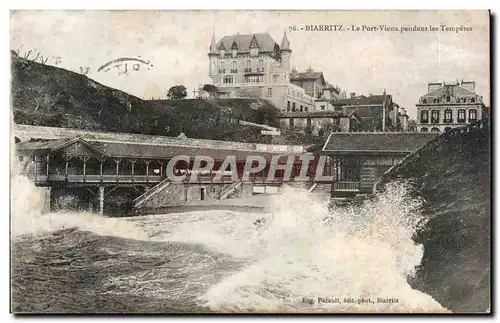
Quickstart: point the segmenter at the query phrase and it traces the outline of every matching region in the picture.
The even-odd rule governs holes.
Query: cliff
[[[408,180],[412,183],[412,194],[416,197],[424,198],[425,203],[422,212],[428,224],[414,238],[416,242],[423,244],[425,249],[423,259],[415,277],[409,281],[413,287],[432,296],[443,305],[454,312],[484,312],[490,307],[491,295],[491,213],[490,128],[487,120],[467,127],[458,128],[443,134],[430,142],[415,153],[409,156],[387,173],[379,184],[379,189],[383,189],[386,183],[393,181]]]
[[[211,100],[195,99],[173,100],[144,100],[119,90],[105,86],[83,75],[59,68],[42,64],[21,58],[13,53],[11,57],[11,66],[12,76],[11,80],[12,110],[15,123],[20,124],[130,133],[169,136],[177,136],[182,132],[192,138],[213,139],[265,143],[271,140],[268,136],[262,136],[259,129],[249,129],[237,124],[237,120],[243,120],[273,126],[279,126],[276,116],[279,112],[273,105],[263,99],[225,99]],[[308,144],[314,140],[307,136],[298,139],[296,134],[289,137],[281,137],[278,141],[290,144],[298,144],[297,140]],[[251,133],[250,137],[238,135],[242,131]]]

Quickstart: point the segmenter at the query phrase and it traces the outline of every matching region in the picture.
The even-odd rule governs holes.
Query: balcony
[[[469,123],[474,122],[478,121],[477,120],[476,118],[469,118],[468,121]]]
[[[424,124],[428,124],[429,122],[429,120],[427,119],[421,119],[420,123]]]
[[[431,120],[432,125],[433,124],[439,124],[439,119],[433,118]]]
[[[219,69],[219,74],[226,73],[226,70],[224,69]]]
[[[358,192],[360,189],[359,190],[360,182],[358,181],[339,181],[333,183],[333,191],[350,192]]]
[[[263,73],[264,72],[264,68],[262,66],[261,68],[257,68],[257,72],[262,72]]]
[[[457,123],[466,123],[466,119],[457,119]]]
[[[453,123],[453,119],[443,119],[443,123],[448,124],[452,124]]]
[[[249,73],[252,72],[252,68],[245,68],[244,71],[245,73]]]
[[[238,73],[238,69],[232,69],[231,68],[230,73]]]

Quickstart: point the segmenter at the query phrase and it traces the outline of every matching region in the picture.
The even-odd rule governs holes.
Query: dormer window
[[[237,41],[233,41],[233,43],[231,47],[232,55],[234,57],[236,57],[237,56],[238,46],[236,42]]]
[[[260,47],[255,36],[256,35],[254,35],[249,46],[250,52],[250,56],[258,56],[259,51],[259,47]]]
[[[218,49],[219,49],[220,57],[223,58],[225,54],[226,49],[224,45],[224,43],[221,43]]]

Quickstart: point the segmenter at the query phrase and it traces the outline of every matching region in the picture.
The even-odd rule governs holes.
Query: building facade
[[[417,111],[417,131],[424,132],[432,131],[433,132],[442,132],[454,128],[466,125],[483,117],[484,104],[482,98],[475,91],[475,82],[471,81],[458,81],[454,83],[446,83],[444,82],[428,84],[428,93],[420,97],[418,105],[416,103]]]
[[[315,108],[311,111],[306,111],[294,109],[288,109],[280,114],[280,123],[282,128],[295,129],[310,134],[320,136],[324,136],[334,132],[408,132],[408,117],[405,110],[392,100],[392,96],[388,94],[364,96],[364,95],[357,96],[353,92],[349,98],[327,100],[322,98],[315,101]]]
[[[315,97],[311,96],[308,90],[290,81],[291,50],[289,41],[285,31],[280,47],[268,33],[224,36],[217,43],[213,34],[209,52],[209,75],[213,84],[217,89],[217,97],[222,98],[252,97],[266,99],[282,111],[295,109],[299,111],[311,111],[315,105]]]

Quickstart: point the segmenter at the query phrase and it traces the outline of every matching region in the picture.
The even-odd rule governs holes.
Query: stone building
[[[391,95],[385,93],[381,95],[357,96],[352,92],[350,98],[334,99],[327,101],[316,101],[317,107],[312,111],[286,111],[280,115],[280,123],[282,128],[293,128],[314,135],[323,136],[328,135],[331,131],[338,132],[408,132],[408,117],[405,110],[399,107],[397,103],[393,102]]]
[[[314,106],[315,97],[310,95],[308,90],[290,81],[290,64],[292,51],[285,31],[280,46],[268,33],[254,34],[239,34],[224,36],[217,42],[213,34],[209,52],[209,75],[212,80],[213,85],[217,87],[219,98],[252,97],[267,99],[279,109],[283,111],[287,109],[301,111],[311,111]]]
[[[418,105],[416,103],[417,111],[417,130],[423,132],[439,132],[465,125],[482,118],[484,107],[482,97],[475,93],[475,81],[463,81],[459,82],[448,83],[442,82],[428,84],[428,93],[420,97]]]

